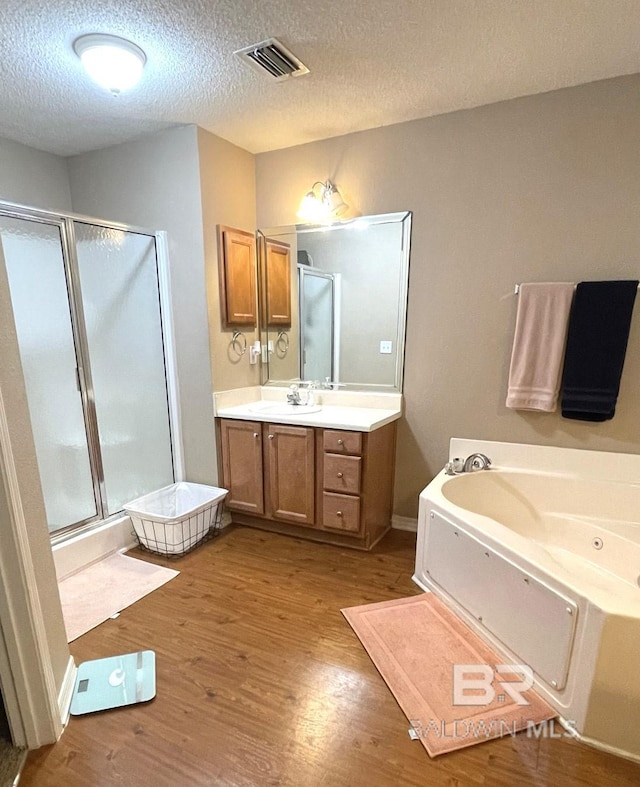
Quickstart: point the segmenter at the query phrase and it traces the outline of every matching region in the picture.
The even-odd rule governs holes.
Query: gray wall
[[[71,210],[71,197],[66,162],[64,158],[28,147],[16,142],[0,138],[0,200],[14,202],[47,209],[65,211]]]
[[[454,436],[638,453],[640,449],[640,304],[636,306],[616,417],[611,421],[596,425],[564,420],[558,415],[507,411],[504,403],[516,307],[515,282],[637,277],[640,273],[640,76],[636,75],[354,134],[257,156],[258,226],[292,224],[299,201],[314,181],[332,178],[355,209],[364,215],[412,209],[413,221],[405,380],[406,414],[399,431],[394,512],[408,516],[416,515],[418,493],[446,461],[449,437]]]
[[[211,366],[208,334],[201,196],[197,130],[194,125],[157,132],[134,141],[67,159],[73,208],[77,212],[148,228],[167,230],[171,265],[172,296],[185,461],[187,480],[204,483],[217,483],[213,422]]]

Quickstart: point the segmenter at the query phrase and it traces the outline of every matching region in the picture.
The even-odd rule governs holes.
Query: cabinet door
[[[313,525],[315,521],[314,493],[315,488],[314,441],[314,429],[309,427],[299,427],[268,424],[266,449],[269,483],[269,498],[268,515],[281,520],[306,525]]]
[[[225,326],[254,326],[257,320],[256,295],[256,246],[254,234],[218,225],[218,256],[220,291],[220,304],[222,321]]]
[[[288,244],[277,242],[267,238],[265,242],[266,270],[266,319],[268,326],[291,326],[291,279],[292,273],[290,255],[290,248]]]
[[[264,514],[262,430],[262,423],[222,419],[221,426],[223,473],[223,486],[230,491],[225,502],[230,509],[255,514]]]

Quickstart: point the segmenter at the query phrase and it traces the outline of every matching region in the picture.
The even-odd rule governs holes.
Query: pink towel
[[[511,409],[536,410],[551,412],[556,410],[560,384],[560,379],[570,311],[574,288],[573,283],[529,283],[520,285],[514,340],[510,368],[506,406]]]

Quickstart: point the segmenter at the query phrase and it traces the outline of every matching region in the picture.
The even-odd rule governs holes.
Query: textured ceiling
[[[113,0],[97,4],[82,0],[0,0],[0,135],[64,156],[103,147],[175,124],[195,123],[255,153],[360,130],[640,71],[640,0],[288,0]],[[109,32],[131,39],[146,51],[148,62],[138,88],[115,98],[89,82],[70,46],[77,36],[93,32]],[[309,76],[273,83],[241,62],[232,51],[275,35],[311,69]]]

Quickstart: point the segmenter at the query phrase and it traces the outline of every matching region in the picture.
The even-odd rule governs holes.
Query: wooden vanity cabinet
[[[306,526],[313,526],[315,521],[315,432],[313,428],[228,419],[220,419],[219,434],[221,449],[223,487],[229,490],[226,501],[227,508],[235,512],[242,512]]]
[[[369,550],[390,528],[392,512],[396,421],[366,434],[353,431],[220,419],[218,428],[220,437],[223,486],[229,490],[226,504],[232,515],[233,522],[325,542]]]
[[[394,422],[374,431],[366,433],[343,430],[323,429],[322,447],[318,449],[317,467],[322,467],[322,477],[317,489],[318,498],[322,501],[321,526],[327,531],[351,535],[362,540],[364,546],[369,549],[389,529],[392,513],[396,428]]]

